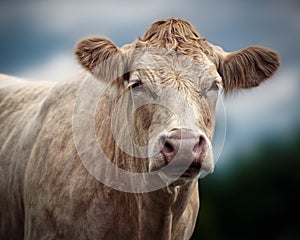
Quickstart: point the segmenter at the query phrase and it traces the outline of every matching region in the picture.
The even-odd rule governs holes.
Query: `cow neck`
[[[158,235],[163,239],[171,239],[171,235],[173,231],[176,231],[176,227],[179,220],[188,206],[193,190],[198,187],[197,180],[195,180],[180,186],[169,186],[160,190],[155,191],[147,193],[139,194],[137,198],[139,210],[139,229],[144,229],[145,231],[138,233],[144,236],[138,236],[142,239],[151,239],[151,236],[156,239]]]

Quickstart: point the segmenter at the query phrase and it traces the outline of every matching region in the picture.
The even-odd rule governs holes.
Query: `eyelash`
[[[131,81],[133,82],[129,83],[128,87],[129,89],[133,89],[139,87],[143,85],[141,81],[142,80],[134,80],[136,81]]]

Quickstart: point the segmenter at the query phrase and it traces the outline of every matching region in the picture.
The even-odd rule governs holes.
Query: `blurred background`
[[[300,140],[300,97],[299,93],[300,87],[300,2],[296,0],[266,0],[262,1],[218,0],[201,1],[191,0],[182,1],[176,0],[151,0],[146,1],[138,0],[125,1],[119,0],[99,1],[77,0],[28,1],[1,0],[0,5],[0,72],[34,80],[63,80],[77,74],[81,69],[75,60],[73,53],[76,42],[85,37],[99,35],[107,37],[120,46],[133,41],[144,33],[151,23],[162,18],[174,17],[189,20],[209,42],[220,46],[227,51],[234,51],[252,45],[260,45],[274,49],[280,53],[282,65],[276,75],[258,88],[239,92],[225,98],[225,104],[227,121],[225,145],[217,163],[215,173],[200,181],[201,208],[193,239],[251,239],[255,238],[278,239],[300,239],[299,205],[300,201],[300,158],[299,154]]]

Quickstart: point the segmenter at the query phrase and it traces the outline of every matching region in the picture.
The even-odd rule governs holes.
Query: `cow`
[[[110,40],[100,37],[87,38],[77,44],[75,51],[79,64],[83,67],[82,72],[72,79],[58,82],[31,82],[0,74],[0,239],[181,239],[189,239],[193,233],[199,208],[198,178],[214,171],[214,162],[211,143],[214,135],[216,102],[220,94],[256,87],[275,73],[281,63],[276,51],[258,46],[251,46],[236,52],[226,52],[221,48],[210,43],[200,36],[195,27],[185,20],[171,18],[153,23],[143,36],[132,43],[119,48]]]

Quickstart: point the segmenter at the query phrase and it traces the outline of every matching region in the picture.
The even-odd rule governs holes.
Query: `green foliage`
[[[240,240],[255,239],[271,239],[279,240],[300,239],[300,223],[299,225],[300,203],[300,156],[299,152],[300,142],[300,134],[298,134],[293,141],[268,141],[255,151],[247,154],[244,153],[238,154],[232,162],[232,165],[226,173],[216,174],[201,180],[200,185],[200,190],[201,206],[195,231],[192,239],[207,239],[211,240],[218,239],[236,239]]]

